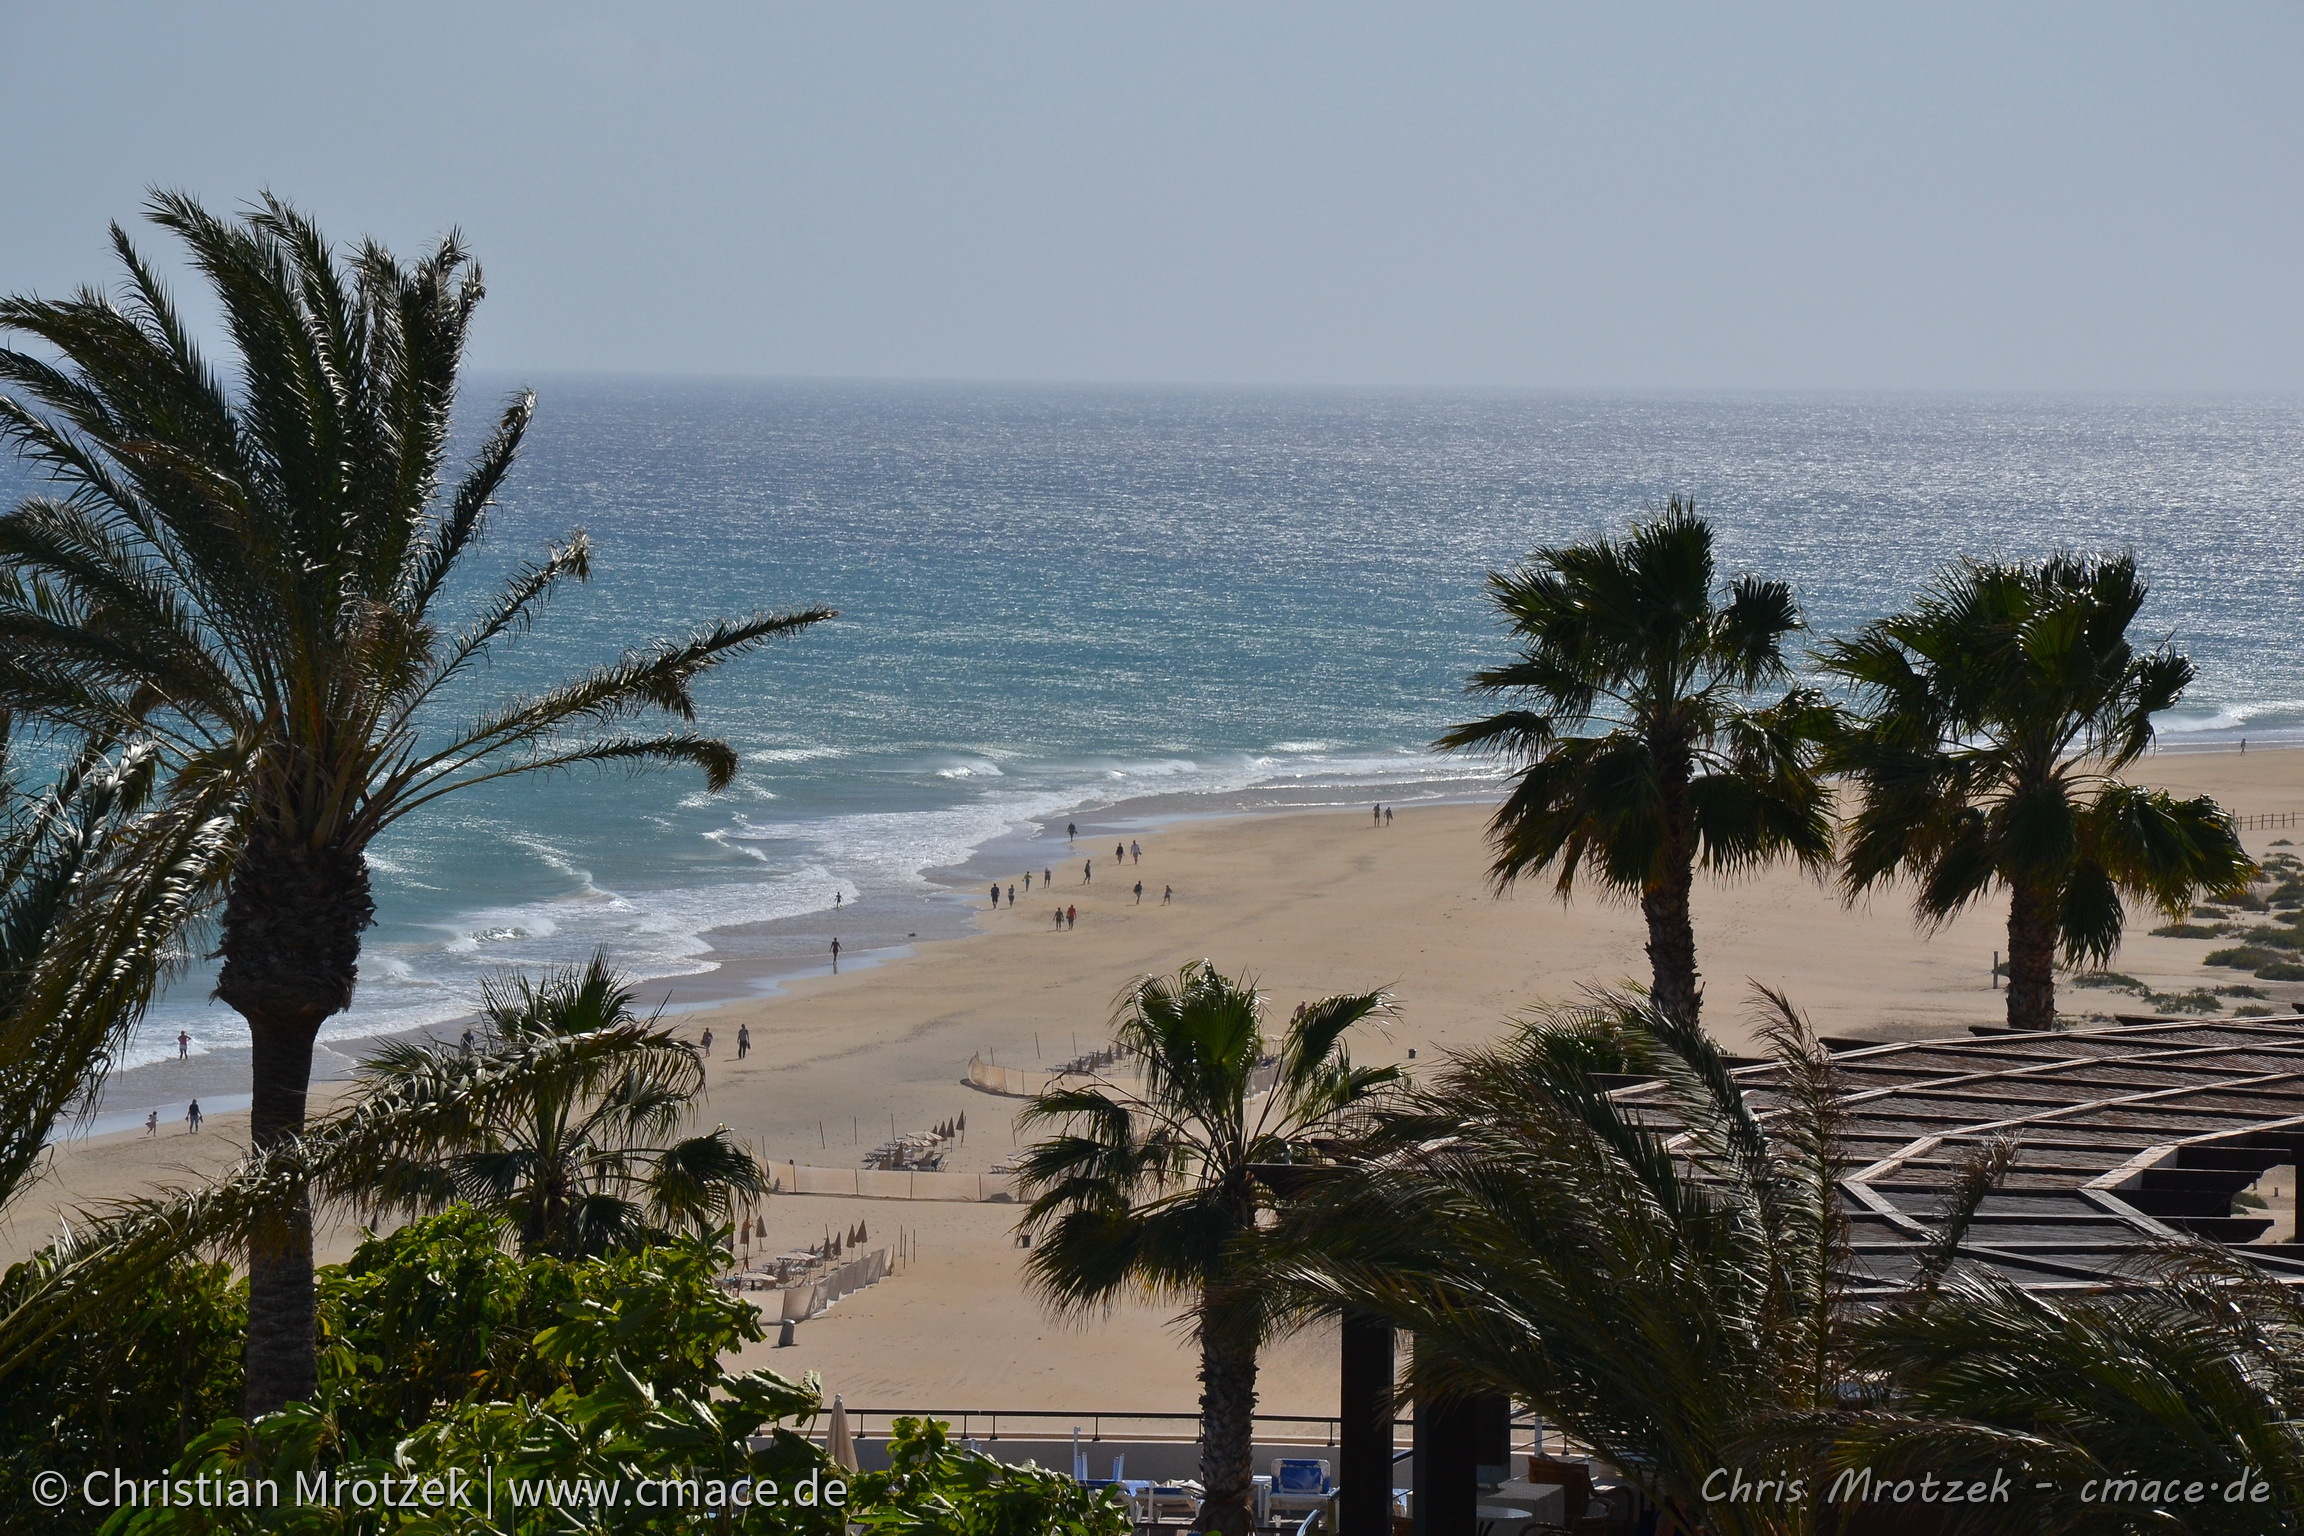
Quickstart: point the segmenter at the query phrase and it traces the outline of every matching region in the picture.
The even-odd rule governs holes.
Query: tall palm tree
[[[1647,997],[1603,995],[1586,1006],[1547,1010],[1506,1043],[1466,1054],[1388,1111],[1350,1155],[1312,1175],[1275,1234],[1272,1272],[1327,1305],[1363,1308],[1415,1333],[1414,1392],[1508,1394],[1636,1480],[1650,1498],[1715,1536],[1777,1536],[1807,1528],[1797,1506],[1706,1500],[1706,1480],[1716,1466],[1772,1466],[1782,1427],[1830,1406],[1846,1365],[1846,1233],[1836,1189],[1841,1094],[1828,1056],[1790,1006],[1771,994],[1758,1029],[1781,1065],[1782,1100],[1766,1118],[1738,1087],[1717,1047],[1704,1032]],[[1636,1111],[1609,1097],[1593,1064],[1663,1075],[1669,1092]]]
[[[708,1232],[766,1193],[766,1175],[725,1129],[675,1138],[705,1080],[697,1050],[633,1009],[633,989],[597,955],[581,968],[489,987],[484,1003],[491,1036],[475,1051],[395,1041],[361,1066],[353,1103],[326,1127],[332,1190],[375,1209],[436,1210],[459,1201],[502,1219],[529,1250],[577,1257],[679,1226]]]
[[[1712,531],[1691,502],[1673,497],[1661,517],[1634,524],[1626,537],[1538,549],[1521,567],[1488,575],[1489,601],[1512,631],[1517,653],[1510,662],[1473,674],[1471,693],[1521,700],[1517,707],[1452,728],[1437,742],[1442,749],[1506,754],[1525,761],[1490,825],[1498,886],[1556,865],[1555,890],[1566,899],[1584,866],[1606,888],[1638,895],[1647,926],[1653,995],[1661,1007],[1692,1025],[1699,1020],[1701,997],[1690,906],[1695,868],[1728,875],[1786,857],[1820,870],[1833,853],[1828,792],[1815,773],[1818,743],[1831,717],[1820,695],[1797,687],[1766,703],[1753,696],[1787,681],[1786,639],[1804,627],[1788,585],[1750,576],[1717,586]]]
[[[1241,1536],[1252,1523],[1252,1449],[1258,1349],[1284,1320],[1271,1289],[1257,1283],[1257,1252],[1275,1193],[1258,1180],[1258,1165],[1311,1162],[1351,1129],[1397,1078],[1396,1069],[1355,1067],[1342,1041],[1347,1029],[1391,1010],[1383,993],[1331,997],[1309,1005],[1292,1022],[1268,1059],[1260,993],[1202,960],[1169,977],[1141,977],[1122,992],[1113,1025],[1117,1044],[1142,1072],[1134,1091],[1111,1082],[1051,1087],[1023,1110],[1020,1127],[1056,1125],[1061,1131],[1029,1149],[1019,1167],[1020,1190],[1030,1202],[1020,1225],[1040,1237],[1026,1270],[1045,1297],[1067,1311],[1106,1305],[1127,1291],[1186,1304],[1200,1350],[1203,1501],[1195,1528]]]
[[[458,626],[440,611],[454,570],[478,543],[533,413],[532,396],[514,397],[453,485],[442,485],[462,350],[482,283],[468,250],[453,234],[411,265],[367,241],[340,258],[308,217],[270,197],[237,221],[215,217],[185,195],[155,194],[149,217],[181,240],[217,303],[234,365],[230,379],[211,369],[153,269],[117,226],[112,239],[127,278],[120,293],[0,300],[0,327],[33,338],[45,351],[0,350],[1,432],[57,482],[0,519],[0,702],[105,739],[153,739],[167,758],[166,804],[151,833],[224,821],[219,996],[245,1018],[253,1041],[251,1139],[269,1149],[302,1132],[314,1036],[352,998],[362,935],[374,916],[365,851],[382,831],[445,794],[509,775],[588,764],[693,764],[718,789],[738,768],[729,746],[680,727],[657,735],[628,728],[651,710],[692,719],[694,678],[728,658],[830,616],[824,609],[757,615],[638,652],[440,731],[432,723],[476,690],[474,672],[591,562],[580,534],[523,568]],[[309,1211],[294,1200],[282,1223],[251,1251],[247,1403],[256,1412],[310,1395],[316,1380]]]
[[[2199,895],[2237,889],[2253,870],[2227,814],[2208,796],[2185,799],[2123,783],[2118,776],[2153,740],[2152,716],[2175,705],[2193,676],[2190,662],[2165,646],[2139,653],[2127,634],[2148,593],[2131,556],[2058,556],[2037,562],[1963,562],[1947,570],[1910,608],[1822,648],[1824,666],[1852,685],[1863,711],[1832,747],[1831,765],[1848,776],[1861,799],[1843,855],[1844,886],[1851,899],[1901,875],[1915,880],[1918,915],[1940,925],[2002,886],[2009,894],[2006,1021],[2021,1031],[2054,1027],[2056,961],[2102,964],[2118,951],[2127,897],[2180,916]]]

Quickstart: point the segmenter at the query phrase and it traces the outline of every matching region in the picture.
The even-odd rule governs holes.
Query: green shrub
[[[2180,993],[2149,993],[2145,1001],[2157,1012],[2168,1014],[2205,1014],[2222,1012],[2223,1004],[2214,994],[2203,987]]]
[[[2234,1011],[2234,1017],[2239,1018],[2268,1017],[2276,1013],[2275,1009],[2258,1004],[2243,1005]]]
[[[1033,1466],[1011,1467],[980,1453],[952,1447],[943,1423],[898,1417],[889,1438],[890,1471],[859,1473],[853,1525],[874,1536],[1126,1536],[1132,1521],[1124,1505],[1107,1490],[1087,1488],[1064,1475]]]
[[[241,1359],[246,1330],[246,1287],[226,1265],[181,1260],[156,1273],[134,1306],[87,1315],[0,1382],[0,1511],[34,1511],[29,1481],[42,1470],[118,1468],[128,1477],[157,1476],[218,1416],[233,1411],[241,1396]],[[105,1515],[74,1500],[53,1514],[40,1513],[39,1531],[94,1531]],[[0,1311],[33,1270],[30,1261],[13,1266],[0,1284]],[[0,1514],[0,1529],[19,1529],[12,1522],[30,1515]]]
[[[2257,999],[2263,999],[2269,995],[2262,990],[2245,984],[2235,984],[2215,987],[2213,991],[2217,996]]]
[[[2304,981],[2304,965],[2287,960],[2276,960],[2256,968],[2254,975],[2260,979],[2278,981]]]
[[[2202,960],[2204,965],[2253,970],[2277,963],[2281,957],[2266,949],[2240,946],[2210,951]]]
[[[2078,973],[2072,977],[2071,984],[2078,987],[2126,991],[2141,995],[2149,990],[2142,982],[2126,974],[2101,970]]]
[[[2149,931],[2154,936],[2190,939],[2206,939],[2218,937],[2217,928],[2186,922],[2179,922],[2160,926]]]
[[[2233,907],[2244,911],[2261,912],[2266,911],[2268,905],[2264,899],[2251,892],[2244,891],[2230,898],[2228,904]]]
[[[2202,905],[2193,907],[2190,915],[2194,918],[2222,919],[2230,916],[2230,910],[2222,907]]]

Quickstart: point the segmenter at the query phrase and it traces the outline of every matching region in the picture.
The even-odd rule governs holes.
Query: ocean
[[[1953,557],[2133,548],[2155,590],[2139,629],[2192,655],[2200,679],[2162,728],[2168,743],[2304,738],[2304,660],[2295,641],[2304,507],[2304,410],[2297,401],[2202,398],[1508,394],[543,378],[535,432],[462,599],[574,527],[594,540],[594,574],[480,679],[480,699],[540,686],[574,668],[721,614],[828,603],[841,617],[710,678],[700,724],[737,744],[745,767],[730,792],[707,797],[693,774],[567,776],[490,786],[411,817],[373,851],[378,907],[355,1007],[326,1028],[331,1039],[447,1023],[469,1012],[485,977],[608,953],[677,1007],[737,996],[822,964],[831,937],[859,958],[961,930],[984,889],[1163,816],[1264,804],[1361,804],[1488,792],[1495,770],[1428,752],[1434,733],[1470,712],[1461,679],[1500,648],[1480,577],[1537,545],[1613,529],[1674,493],[1693,495],[1720,530],[1724,568],[1788,578],[1819,635],[1889,612]],[[154,1009],[122,1065],[170,1053],[180,1027],[203,1052],[246,1044],[236,1016],[206,999],[212,973],[194,967]],[[479,378],[466,399],[475,423],[516,380]]]

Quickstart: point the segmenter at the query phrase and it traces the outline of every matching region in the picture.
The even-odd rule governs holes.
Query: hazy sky
[[[491,284],[475,361],[501,368],[970,378],[1653,387],[2304,389],[2304,5],[2272,4],[1273,4],[325,4],[0,4],[0,287],[50,291],[109,274],[102,230],[158,182],[229,205],[266,186],[307,204],[339,238],[370,232],[407,247],[459,224],[481,252]]]

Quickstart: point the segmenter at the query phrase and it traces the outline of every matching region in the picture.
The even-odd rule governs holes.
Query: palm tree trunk
[[[2009,922],[2009,949],[2006,1016],[2009,1027],[2024,1031],[2043,1031],[2055,1028],[2055,999],[2053,971],[2057,922],[2054,893],[2026,883],[2012,886]]]
[[[1201,1343],[1202,1425],[1201,1478],[1205,1492],[1195,1523],[1197,1530],[1228,1536],[1246,1536],[1253,1524],[1253,1447],[1258,1363],[1256,1346],[1217,1337],[1204,1327]]]
[[[1667,787],[1661,814],[1665,821],[1664,878],[1642,890],[1642,908],[1648,929],[1647,951],[1652,967],[1652,998],[1659,1009],[1693,1027],[1700,1022],[1701,993],[1691,915],[1694,845],[1683,785]]]
[[[323,1020],[348,1005],[354,985],[361,933],[373,919],[373,907],[364,860],[358,848],[313,850],[260,824],[243,850],[225,906],[217,996],[245,1018],[252,1038],[251,1143],[260,1152],[301,1134],[305,1121],[313,1042]],[[315,1288],[309,1199],[300,1187],[287,1196],[251,1240],[244,1407],[251,1417],[312,1396],[316,1389]]]

